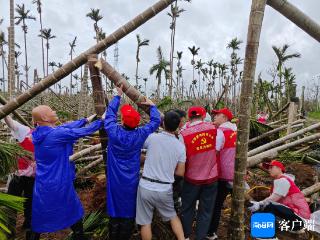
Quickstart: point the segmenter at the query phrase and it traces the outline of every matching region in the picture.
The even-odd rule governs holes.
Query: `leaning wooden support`
[[[288,102],[285,106],[276,113],[275,112],[274,116],[273,116],[269,118],[273,120],[276,119],[278,115],[282,113],[288,108],[290,103]]]
[[[133,31],[156,15],[170,5],[174,0],[160,0],[155,4],[151,7],[146,10],[124,25],[89,49],[84,52],[77,57],[65,64],[54,72],[29,89],[24,93],[20,95],[16,98],[8,102],[7,104],[0,108],[0,120],[4,117],[46,89],[56,83],[87,62],[87,57],[91,54],[98,54],[102,52],[109,47]]]
[[[74,154],[68,158],[72,161],[75,161],[80,158],[86,155],[101,149],[102,148],[101,144],[97,144],[93,146],[80,151]]]
[[[252,167],[262,162],[264,159],[269,158],[276,158],[279,152],[299,145],[302,144],[315,140],[320,139],[320,133],[319,133],[306,137],[302,138],[287,144],[282,145],[278,147],[266,151],[250,157],[249,156],[247,166],[250,167]]]
[[[282,126],[278,128],[277,128],[265,133],[258,136],[249,140],[249,144],[252,143],[253,143],[260,140],[272,135],[281,131],[287,128],[288,124]],[[307,120],[300,119],[292,123],[293,127],[298,124],[305,122]]]
[[[249,130],[253,91],[253,87],[258,53],[261,29],[264,16],[264,12],[266,4],[266,0],[252,0],[252,3],[248,29],[246,49],[242,84],[241,89],[239,115],[239,124],[235,168],[232,203],[230,221],[228,232],[230,236],[228,239],[236,240],[241,239],[245,239],[244,212],[245,190],[245,181],[249,134]]]
[[[286,0],[267,0],[267,4],[279,12],[294,23],[312,37],[319,42],[320,42],[320,25],[292,4],[290,3]]]
[[[18,112],[14,111],[12,112],[15,117],[23,124],[30,127],[31,128],[32,128],[31,124],[22,117]],[[3,106],[4,105],[7,103],[6,99],[2,96],[0,94],[0,102]]]
[[[248,156],[250,157],[260,153],[266,150],[274,147],[286,142],[286,141],[296,137],[304,134],[313,130],[320,128],[320,123],[318,123],[305,128],[300,130],[296,132],[290,134],[286,136],[271,142],[254,149],[248,152]]]

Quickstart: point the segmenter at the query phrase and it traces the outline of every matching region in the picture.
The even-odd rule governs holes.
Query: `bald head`
[[[43,105],[42,105],[35,107],[32,111],[32,116],[34,124],[41,126],[48,126],[55,125],[55,124],[58,120],[58,118],[55,111],[53,111],[49,106]]]

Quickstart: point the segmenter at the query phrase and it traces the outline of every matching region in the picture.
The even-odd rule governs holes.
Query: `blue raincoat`
[[[91,134],[99,129],[103,125],[101,120],[96,121],[86,127],[80,128],[86,124],[86,119],[82,119],[53,128],[46,126],[37,127],[32,134],[33,141],[35,148],[36,171],[35,182],[33,193],[32,212],[32,230],[39,233],[46,232],[54,232],[69,227],[81,219],[84,213],[81,203],[74,188],[73,182],[75,175],[74,165],[69,163],[69,157],[73,151],[73,145],[76,140],[80,138]]]
[[[146,139],[146,138],[158,128],[160,124],[160,114],[156,107],[152,106],[150,109],[150,122],[144,126],[131,130],[125,128],[117,123],[117,114],[120,103],[120,97],[116,95],[109,104],[105,120],[105,128],[109,138],[107,155],[108,159],[107,171],[108,175],[107,182],[107,212],[110,217],[135,218],[136,210],[136,203],[137,189],[139,180],[140,160],[141,150]]]

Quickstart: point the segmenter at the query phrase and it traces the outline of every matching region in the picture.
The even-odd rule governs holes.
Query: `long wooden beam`
[[[279,12],[294,23],[312,37],[319,42],[320,42],[320,25],[300,10],[297,7],[290,3],[286,0],[267,0],[267,4]]]
[[[75,58],[67,63],[45,78],[28,90],[16,98],[11,100],[7,104],[0,108],[0,119],[1,119],[46,89],[56,83],[87,62],[87,57],[92,54],[98,54],[102,52],[109,47],[133,31],[156,15],[170,5],[174,0],[160,0],[152,6],[118,29],[104,39]]]

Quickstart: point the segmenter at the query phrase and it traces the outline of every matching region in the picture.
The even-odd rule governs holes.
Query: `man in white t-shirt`
[[[174,208],[172,184],[174,181],[174,175],[183,176],[185,169],[186,153],[184,145],[176,138],[175,133],[180,123],[180,117],[175,111],[169,111],[164,116],[164,132],[156,133],[150,135],[145,142],[144,147],[147,151],[142,177],[139,184],[137,200],[136,223],[142,226],[141,229],[141,236],[142,240],[152,240],[152,235],[151,226],[154,209],[157,209],[164,221],[170,221],[172,229],[178,240],[184,240],[184,235],[180,219],[179,219]]]
[[[252,205],[249,209],[253,212],[260,212],[271,213],[275,215],[276,217],[286,221],[291,231],[296,231],[301,229],[305,226],[303,220],[310,219],[310,215],[311,215],[309,207],[305,199],[303,194],[295,184],[293,175],[285,174],[285,168],[283,164],[276,160],[270,162],[272,163],[267,163],[263,164],[263,167],[268,169],[271,177],[274,179],[273,185],[271,189],[271,195],[267,198],[259,202],[251,201]]]

